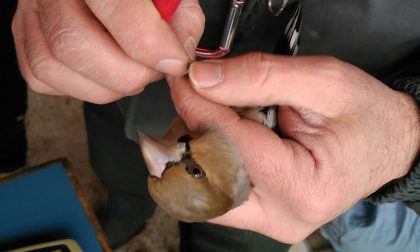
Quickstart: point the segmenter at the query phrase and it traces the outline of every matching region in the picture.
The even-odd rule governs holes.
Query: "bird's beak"
[[[150,175],[161,179],[162,174],[165,169],[168,162],[176,162],[181,160],[183,154],[186,150],[185,143],[176,143],[148,136],[139,131],[138,136],[141,150],[147,166]]]

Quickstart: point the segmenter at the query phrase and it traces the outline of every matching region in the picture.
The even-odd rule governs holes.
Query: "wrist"
[[[420,147],[420,114],[419,108],[415,101],[412,97],[407,94],[403,93],[399,93],[400,97],[401,95],[400,102],[398,108],[400,111],[400,119],[401,127],[394,129],[401,132],[401,138],[396,140],[394,143],[400,151],[399,153],[401,156],[401,163],[395,165],[400,165],[401,173],[399,177],[406,175],[411,169],[415,163],[417,159],[419,153]]]
[[[394,142],[400,149],[405,146],[407,151],[404,156],[407,160],[395,169],[400,169],[401,176],[384,185],[378,190],[369,196],[367,200],[375,204],[397,201],[420,201],[420,158],[419,154],[420,148],[420,113],[419,109],[420,101],[420,76],[417,76],[408,78],[399,79],[390,85],[391,88],[405,93],[398,93],[401,97],[399,105],[406,109],[399,110],[401,114],[400,118],[403,128],[396,128],[393,130],[404,130],[405,134],[401,135],[408,141],[406,145],[402,145],[403,141]]]
[[[414,76],[410,77],[398,79],[391,84],[390,87],[397,91],[401,91],[400,95],[404,96],[403,100],[408,107],[407,111],[412,112],[407,114],[407,118],[401,118],[406,121],[406,129],[411,140],[411,147],[412,155],[407,157],[409,171],[415,164],[419,162],[420,142],[420,76]]]

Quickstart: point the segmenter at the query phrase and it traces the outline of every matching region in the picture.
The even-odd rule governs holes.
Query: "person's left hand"
[[[253,187],[248,201],[211,222],[256,231],[289,244],[300,241],[320,226],[334,218],[363,198],[378,190],[382,185],[407,173],[419,150],[419,113],[415,102],[408,95],[391,90],[381,82],[355,67],[330,57],[299,57],[275,56],[257,53],[251,53],[240,57],[208,62],[196,62],[191,66],[189,75],[193,86],[186,78],[169,78],[172,95],[177,111],[191,130],[209,126],[218,128],[230,136],[241,152]],[[281,137],[263,126],[239,117],[230,107],[279,105],[278,119]]]

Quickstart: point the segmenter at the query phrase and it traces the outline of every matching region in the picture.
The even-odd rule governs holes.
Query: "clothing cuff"
[[[374,204],[379,204],[387,202],[402,201],[420,201],[420,158],[418,158],[414,165],[411,169],[410,172],[403,177],[392,181],[386,184],[381,188],[367,198],[367,202],[368,201]],[[416,101],[417,105],[420,106],[420,76],[415,76],[411,77],[398,79],[389,85],[393,89],[407,93],[413,97]]]

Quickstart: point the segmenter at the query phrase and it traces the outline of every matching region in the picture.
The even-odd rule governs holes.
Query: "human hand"
[[[416,104],[408,95],[391,90],[379,81],[354,66],[330,57],[300,57],[276,56],[255,53],[217,61],[193,63],[189,73],[192,85],[185,79],[169,78],[173,100],[179,114],[191,130],[208,126],[215,127],[230,135],[242,154],[249,177],[254,186],[248,201],[212,222],[256,231],[284,242],[293,243],[301,240],[323,224],[333,219],[361,199],[366,197],[388,182],[406,174],[419,151],[419,112]],[[239,118],[229,106],[263,106],[280,105],[278,119],[281,137],[255,122]]]
[[[38,92],[53,95],[68,95],[83,100],[95,103],[107,103],[123,97],[141,92],[147,84],[162,77],[162,74],[177,76],[185,74],[187,63],[194,55],[196,44],[199,40],[204,28],[204,16],[197,0],[183,0],[180,4],[169,24],[162,19],[151,1],[133,0],[60,0],[56,1],[40,0],[20,0],[12,25],[18,59],[22,74],[32,89]]]

